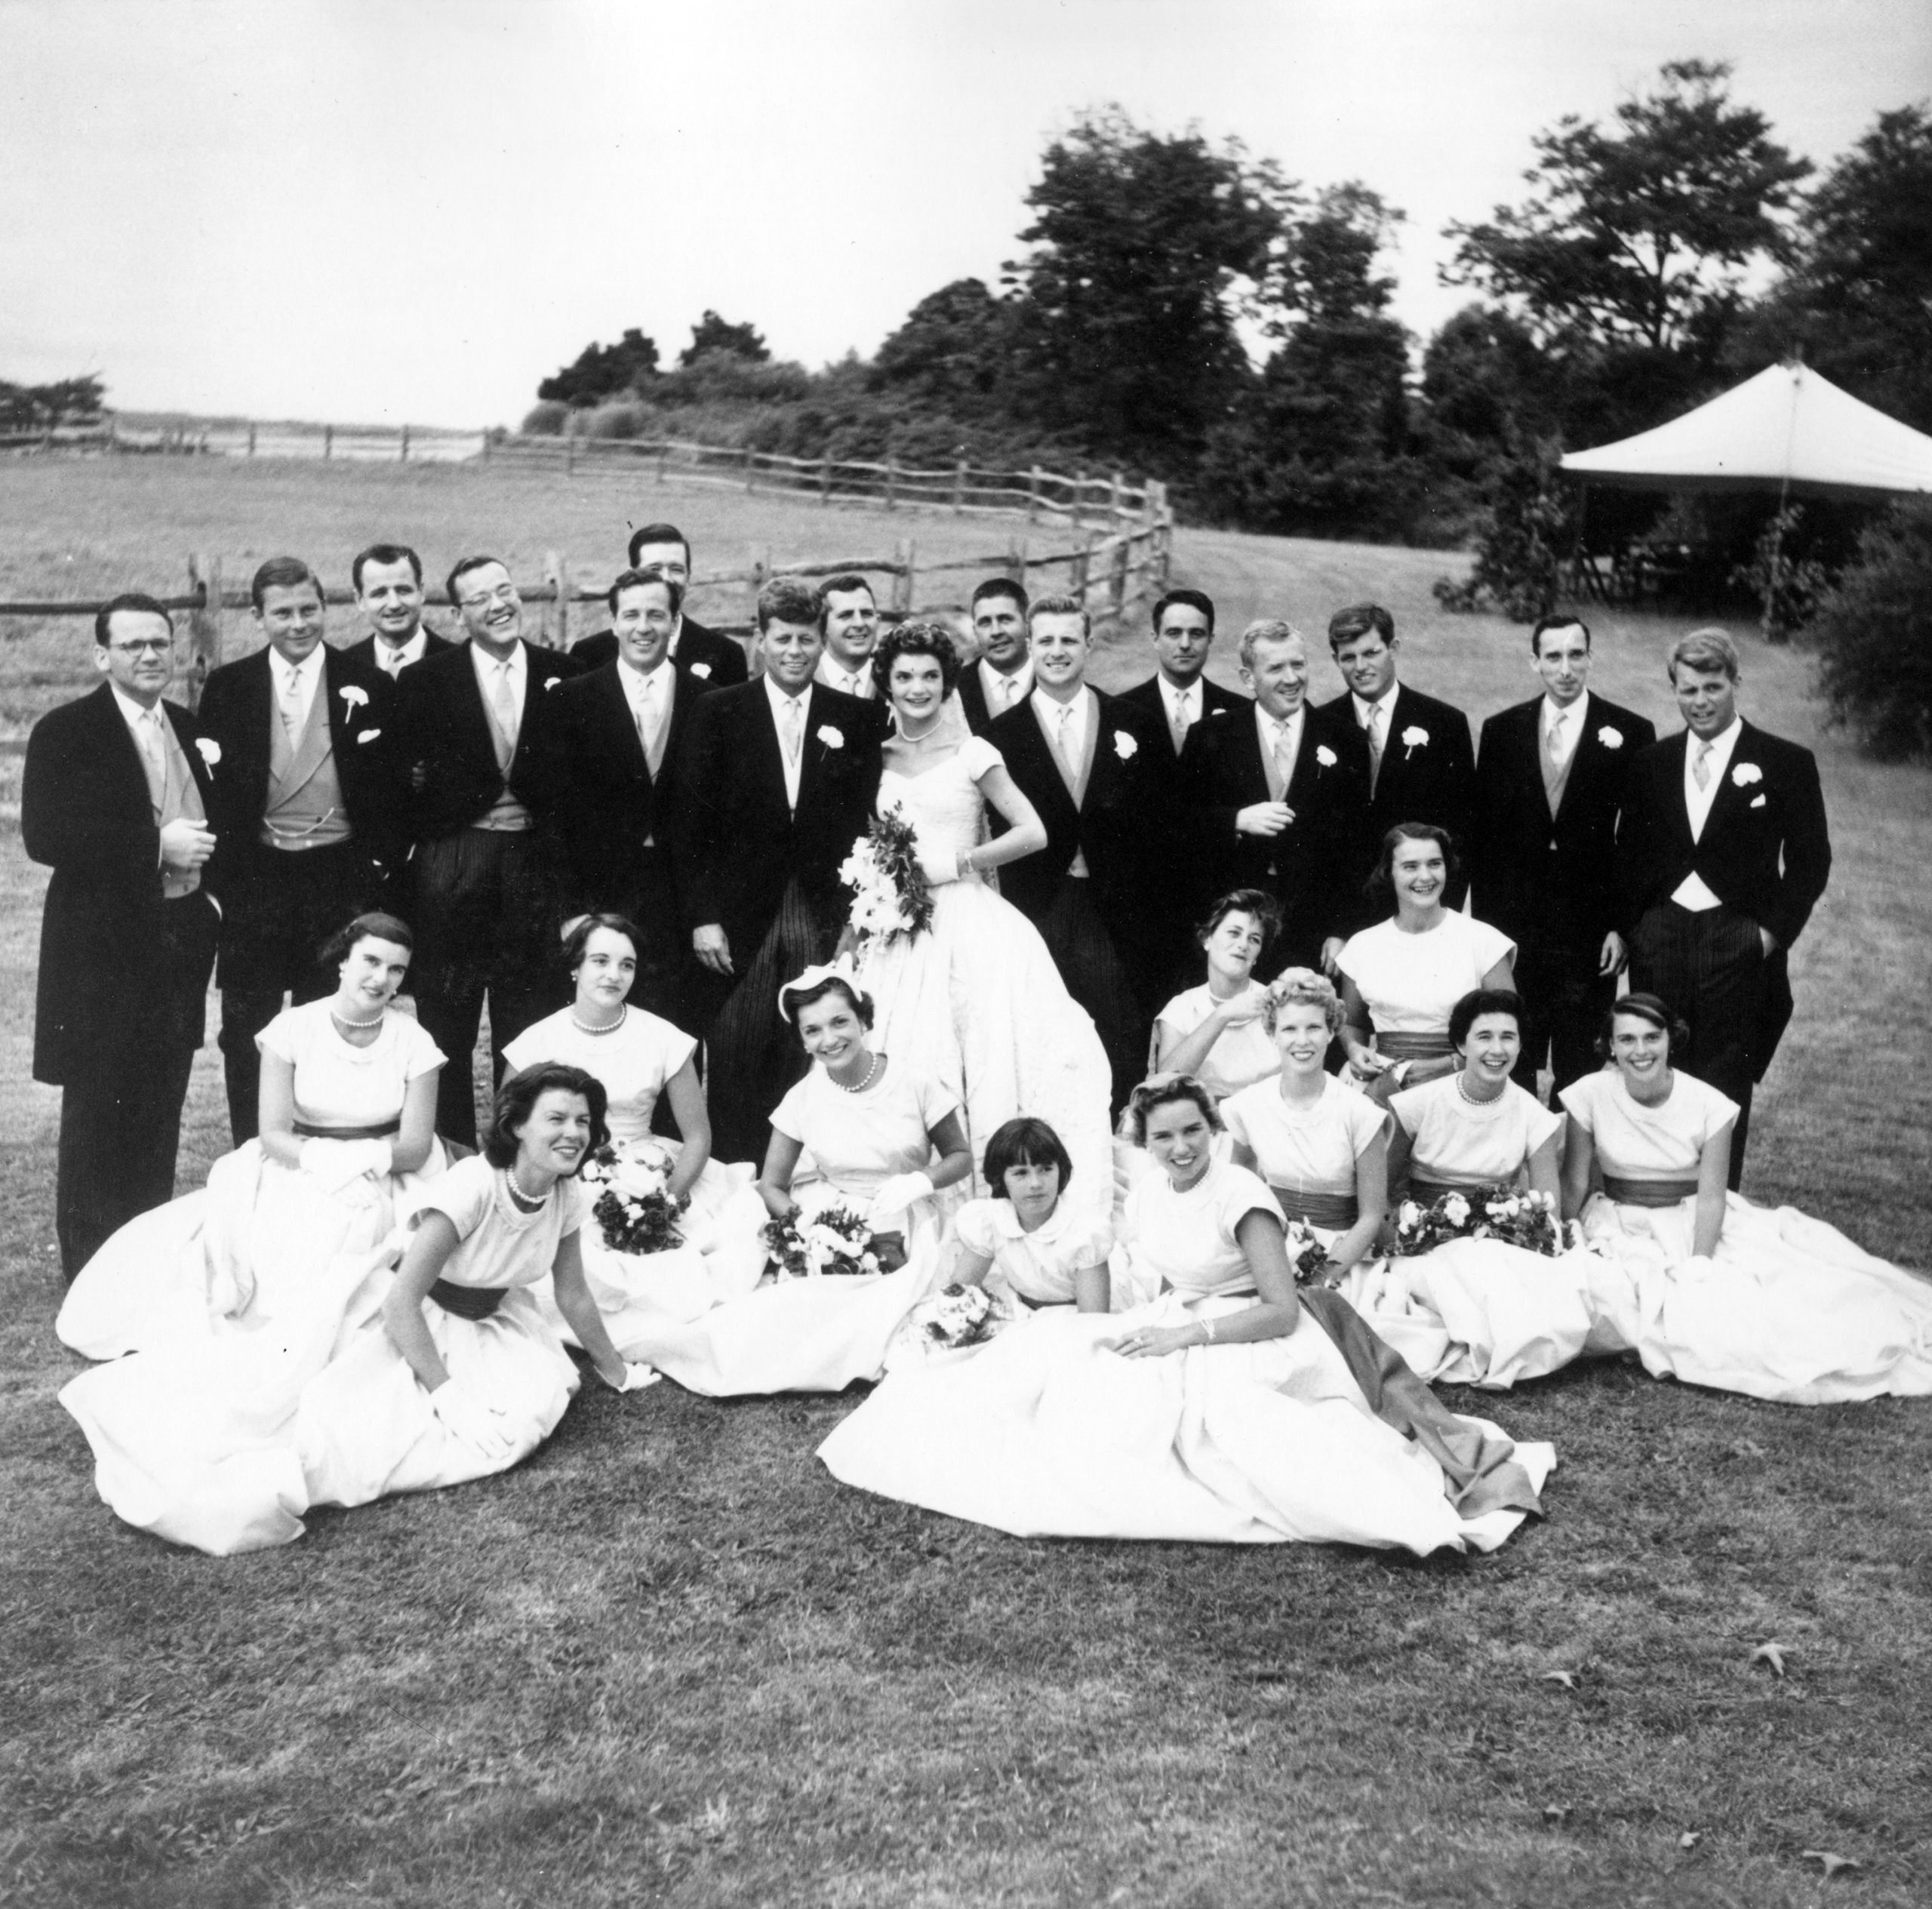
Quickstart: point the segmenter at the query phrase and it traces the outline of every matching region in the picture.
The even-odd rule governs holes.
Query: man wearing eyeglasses
[[[290,999],[298,1005],[333,993],[337,977],[317,952],[356,913],[393,904],[390,880],[406,849],[394,750],[393,683],[387,675],[324,642],[327,612],[322,583],[302,559],[281,556],[261,564],[251,582],[254,619],[265,647],[210,674],[198,710],[199,722],[220,752],[213,821],[221,845],[211,876],[224,912],[217,970],[222,1001],[221,1047],[232,1133],[236,1146],[257,1135],[261,1063],[256,1038]]]
[[[472,1057],[488,997],[494,1082],[503,1077],[505,1045],[565,999],[557,950],[561,911],[558,873],[563,864],[559,813],[569,785],[555,685],[583,670],[577,658],[522,639],[521,598],[505,565],[490,556],[463,557],[448,574],[448,593],[469,639],[466,645],[409,666],[397,679],[400,760],[411,765],[416,944],[410,980],[420,1021],[448,1058],[439,1078],[437,1132],[472,1147],[476,1136]]]
[[[32,730],[25,762],[20,827],[29,857],[51,867],[40,944],[32,1070],[35,1079],[62,1088],[55,1199],[57,1233],[63,1274],[71,1282],[106,1238],[125,1221],[172,1197],[181,1113],[194,1055],[204,1036],[204,999],[214,955],[219,916],[205,876],[216,839],[206,823],[212,796],[209,750],[193,716],[163,697],[174,671],[173,627],[162,604],[136,593],[115,597],[95,617],[94,658],[104,680],[92,694],[48,713]]]

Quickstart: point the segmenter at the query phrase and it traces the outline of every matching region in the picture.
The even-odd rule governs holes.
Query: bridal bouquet
[[[1327,1249],[1305,1220],[1291,1219],[1287,1221],[1285,1242],[1288,1261],[1297,1286],[1329,1284],[1332,1266]]]
[[[673,1162],[671,1154],[653,1141],[639,1140],[619,1148],[608,1145],[595,1150],[582,1168],[580,1178],[593,1192],[592,1217],[598,1223],[604,1245],[612,1252],[629,1255],[645,1255],[664,1252],[685,1244],[677,1224],[689,1205],[688,1196],[670,1196],[666,1188]]]
[[[955,1282],[948,1284],[915,1310],[924,1337],[936,1347],[955,1350],[988,1338],[1006,1317],[992,1296],[983,1286]]]
[[[934,907],[929,885],[920,866],[915,831],[900,808],[893,807],[883,811],[869,825],[838,872],[840,880],[855,894],[850,916],[851,925],[863,941],[886,944],[901,935],[915,937],[931,927]]]
[[[1555,1257],[1564,1250],[1566,1241],[1553,1196],[1546,1193],[1493,1185],[1446,1193],[1426,1206],[1411,1199],[1402,1202],[1396,1215],[1395,1255],[1412,1257],[1457,1239],[1493,1239],[1543,1256]]]
[[[876,1274],[882,1270],[870,1228],[860,1215],[847,1207],[830,1206],[811,1215],[798,1211],[786,1219],[768,1221],[759,1234],[782,1275],[798,1278]]]

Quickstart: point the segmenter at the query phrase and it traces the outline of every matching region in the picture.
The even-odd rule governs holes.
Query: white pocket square
[[[1754,809],[1766,806],[1767,796],[1761,793],[1749,803],[1749,807]]]

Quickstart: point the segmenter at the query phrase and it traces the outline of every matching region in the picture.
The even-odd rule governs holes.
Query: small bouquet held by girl
[[[1455,1239],[1492,1239],[1542,1256],[1555,1258],[1572,1243],[1559,1219],[1555,1198],[1546,1192],[1491,1185],[1447,1192],[1426,1205],[1411,1199],[1402,1202],[1395,1215],[1394,1255],[1398,1257],[1415,1257]]]
[[[581,1169],[580,1178],[593,1194],[592,1216],[598,1224],[603,1245],[611,1252],[632,1256],[660,1253],[683,1246],[685,1239],[678,1224],[690,1206],[688,1196],[670,1196],[666,1187],[675,1162],[669,1151],[654,1141],[638,1138],[617,1146],[607,1144],[594,1152]]]
[[[871,823],[838,872],[840,881],[854,892],[849,923],[863,946],[884,945],[902,936],[913,938],[931,928],[934,905],[928,880],[920,866],[916,832],[900,806],[885,808]]]

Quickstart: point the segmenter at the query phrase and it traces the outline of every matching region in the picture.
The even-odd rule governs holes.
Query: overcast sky
[[[1358,177],[1409,214],[1397,267],[1399,316],[1425,334],[1469,295],[1437,283],[1443,224],[1518,196],[1532,134],[1567,111],[1603,116],[1673,57],[1731,60],[1737,97],[1766,111],[1786,144],[1824,163],[1889,108],[1932,96],[1932,7],[1924,0],[0,0],[0,377],[32,382],[95,369],[119,405],[353,421],[483,424],[520,417],[542,375],[635,324],[672,359],[706,306],[759,326],[777,354],[816,365],[876,344],[927,292],[1012,258],[1042,148],[1083,109],[1117,100],[1143,125],[1235,135],[1311,186]]]

